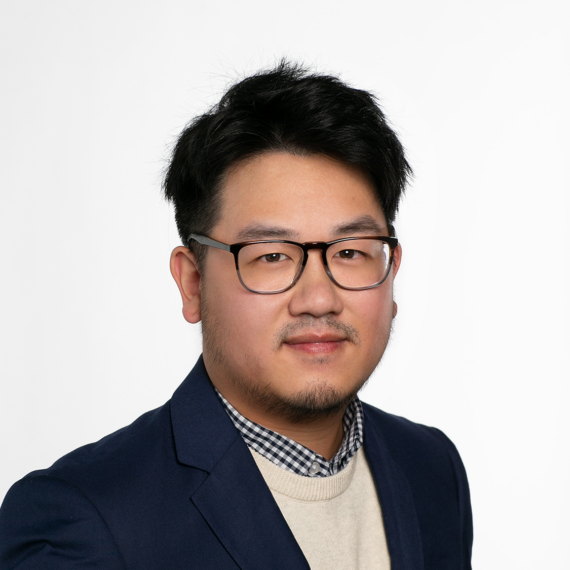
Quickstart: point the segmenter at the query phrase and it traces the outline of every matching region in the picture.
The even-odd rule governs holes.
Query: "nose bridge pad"
[[[304,249],[304,257],[303,257],[301,273],[298,278],[300,278],[304,272],[306,266],[309,258],[309,250],[319,249],[321,252],[321,258],[325,272],[330,280],[334,282],[332,278],[326,257],[327,244],[318,242],[305,245],[309,246]]]
[[[333,284],[337,285],[336,281],[333,276],[331,272],[331,270],[328,264],[327,253],[328,248],[325,243],[321,249],[322,259],[325,271],[329,279]]]
[[[328,274],[328,263],[326,255],[327,246],[325,244],[321,246],[321,256],[325,269],[327,272]]]

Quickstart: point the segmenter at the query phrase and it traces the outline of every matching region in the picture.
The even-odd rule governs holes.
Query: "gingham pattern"
[[[278,466],[296,474],[309,477],[325,477],[333,475],[341,471],[349,462],[363,443],[363,415],[362,404],[357,396],[347,407],[343,420],[344,435],[342,443],[337,453],[329,462],[322,456],[289,438],[251,421],[238,412],[216,389],[216,392],[229,416],[245,441],[247,445]],[[316,463],[320,469],[311,468]]]

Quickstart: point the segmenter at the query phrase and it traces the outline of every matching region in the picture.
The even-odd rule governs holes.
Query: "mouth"
[[[303,352],[309,354],[319,354],[332,353],[342,348],[348,342],[345,336],[332,333],[326,334],[320,334],[311,333],[291,337],[285,340],[283,345],[293,350]]]

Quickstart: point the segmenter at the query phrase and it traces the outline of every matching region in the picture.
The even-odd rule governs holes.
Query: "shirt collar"
[[[214,386],[215,391],[232,421],[249,447],[281,468],[296,474],[309,477],[325,477],[333,475],[341,471],[349,462],[363,443],[363,414],[362,405],[358,397],[354,398],[348,406],[343,418],[344,437],[339,449],[331,461],[327,461],[324,457],[287,437],[249,420],[234,408]]]

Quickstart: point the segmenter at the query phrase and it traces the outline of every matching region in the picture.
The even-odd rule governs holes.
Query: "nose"
[[[291,290],[291,296],[289,304],[289,312],[294,316],[299,316],[303,314],[308,314],[318,318],[330,314],[340,314],[343,309],[343,302],[339,294],[339,288],[335,286],[327,274],[323,263],[322,256],[319,250],[310,250],[308,254],[308,260],[301,276],[296,284]]]

